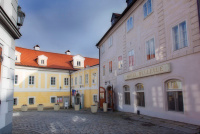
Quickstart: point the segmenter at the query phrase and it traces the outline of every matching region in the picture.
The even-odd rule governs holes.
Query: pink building
[[[127,7],[121,15],[114,13],[111,20],[112,25],[109,29],[96,45],[99,49],[100,55],[100,88],[106,90],[106,100],[109,106],[121,111],[136,113],[161,118],[200,125],[200,44],[199,11],[199,0],[127,0]],[[100,102],[105,96],[100,94]],[[109,94],[110,90],[114,93]],[[113,101],[115,105],[111,105]]]

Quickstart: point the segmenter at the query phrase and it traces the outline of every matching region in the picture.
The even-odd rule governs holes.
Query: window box
[[[23,111],[24,112],[28,110],[28,106],[25,104],[21,106],[21,111]]]
[[[75,104],[75,111],[79,111],[80,109],[80,104]]]
[[[91,105],[91,112],[93,113],[97,113],[98,107],[97,105]]]
[[[59,104],[55,104],[54,107],[54,111],[59,111],[60,109],[60,105]]]
[[[43,111],[44,107],[44,105],[43,104],[39,104],[37,107],[37,111]]]

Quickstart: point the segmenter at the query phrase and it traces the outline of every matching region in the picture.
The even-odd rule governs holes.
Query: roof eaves
[[[129,10],[135,3],[137,0],[133,0],[133,1],[123,12],[119,18],[109,29],[100,40],[96,45],[96,47],[98,47],[100,43],[105,37],[113,28],[119,21],[120,19],[121,21],[121,19]]]

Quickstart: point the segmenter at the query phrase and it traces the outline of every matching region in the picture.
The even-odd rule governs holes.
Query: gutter
[[[133,1],[123,12],[119,18],[109,29],[100,40],[96,45],[96,47],[98,47],[102,41],[114,27],[123,17],[135,3],[137,0],[133,0]],[[199,1],[200,0],[198,0],[198,1]]]

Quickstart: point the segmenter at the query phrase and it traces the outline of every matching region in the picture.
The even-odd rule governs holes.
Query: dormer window
[[[47,66],[47,63],[48,57],[45,56],[45,55],[42,55],[38,56],[38,57],[37,61],[38,59],[38,64],[41,66]]]
[[[15,55],[15,59],[17,62],[17,55]]]
[[[81,62],[79,61],[77,61],[77,66],[81,66]]]
[[[41,60],[41,64],[44,64],[44,60]]]
[[[20,63],[20,61],[21,53],[16,50],[15,53],[15,62]]]

